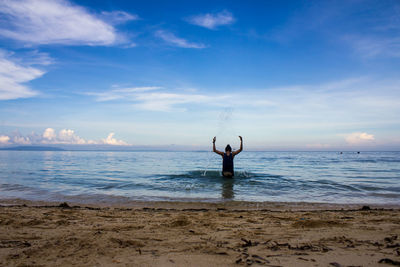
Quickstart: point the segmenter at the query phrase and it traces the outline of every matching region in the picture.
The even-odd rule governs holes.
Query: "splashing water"
[[[228,137],[232,137],[233,133],[236,133],[236,131],[233,131],[232,123],[233,111],[234,111],[233,107],[225,107],[220,113],[218,117],[217,126],[216,125],[217,130],[216,137],[223,137],[220,139],[229,139],[227,138],[226,137],[226,132],[231,133],[229,134],[230,136]],[[215,161],[215,159],[214,155],[210,154],[207,157],[207,164],[203,173],[202,176],[206,176],[207,172],[208,171],[211,164],[211,160]]]
[[[228,107],[221,111],[221,112],[218,117],[217,128],[217,132],[216,136],[220,136],[221,140],[225,140],[231,141],[236,134],[237,131],[234,128],[233,118],[234,114],[234,108],[230,107]]]
[[[239,147],[235,147],[235,144],[241,144],[237,141],[239,141],[238,136],[240,135],[240,131],[237,131],[233,118],[234,118],[234,108],[232,107],[227,107],[219,114],[218,127],[218,135],[221,137],[220,140],[224,140],[227,143],[231,144],[233,150],[235,150],[239,149]],[[248,175],[249,171],[247,167],[243,167],[244,170],[242,171],[244,176],[248,178]]]

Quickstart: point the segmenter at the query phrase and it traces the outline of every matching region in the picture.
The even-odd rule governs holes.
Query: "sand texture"
[[[236,209],[233,204],[227,208],[210,204],[188,205],[176,204],[177,208],[171,208],[175,203],[153,204],[148,207],[101,207],[41,206],[21,205],[0,207],[0,266],[199,266],[391,266],[400,265],[400,209],[333,210],[289,210],[284,207],[280,210],[255,209]]]

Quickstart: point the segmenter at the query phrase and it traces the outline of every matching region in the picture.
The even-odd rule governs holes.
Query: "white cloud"
[[[12,99],[32,97],[39,93],[30,88],[23,83],[25,83],[38,78],[42,76],[45,72],[37,68],[32,67],[28,65],[25,66],[15,60],[10,59],[6,52],[0,49],[0,100],[8,100]]]
[[[366,123],[365,117],[374,122],[383,122],[381,114],[385,114],[385,121],[398,121],[398,117],[400,96],[399,92],[400,80],[391,80],[385,81],[364,77],[356,77],[326,83],[310,85],[296,85],[284,87],[268,88],[243,88],[226,92],[222,90],[190,90],[150,86],[116,89],[112,89],[108,91],[85,93],[95,97],[96,101],[121,101],[130,102],[137,108],[156,111],[179,111],[186,110],[196,104],[200,104],[202,108],[229,107],[236,107],[242,109],[241,113],[254,118],[275,120],[278,118],[288,120],[296,118],[293,123],[307,122],[313,125],[324,124],[338,124],[345,125],[354,124],[354,127],[360,127],[360,123]],[[346,129],[351,132],[354,129]]]
[[[139,18],[139,16],[122,11],[116,11],[108,12],[104,11],[101,13],[101,17],[106,21],[107,21],[112,24],[119,24],[124,23],[128,21],[134,20],[138,20]]]
[[[85,144],[86,142],[84,139],[76,135],[73,130],[68,129],[64,129],[59,132],[57,143],[68,144]]]
[[[29,65],[29,66],[34,65],[41,65],[45,66],[50,65],[54,63],[54,59],[50,57],[51,56],[47,53],[38,51],[39,50],[34,50],[24,53],[18,53],[19,57],[23,58],[23,63]]]
[[[97,101],[110,101],[123,99],[134,103],[134,106],[139,109],[155,111],[168,111],[185,110],[185,108],[180,108],[178,105],[206,103],[211,105],[220,103],[221,101],[230,98],[225,95],[211,96],[203,94],[183,93],[177,93],[165,92],[163,87],[149,86],[147,87],[138,87],[115,89],[103,92],[93,93],[95,92],[85,93],[88,95],[95,96]],[[164,91],[160,92],[161,88]]]
[[[87,92],[86,95],[88,95],[95,96],[97,101],[101,102],[103,101],[107,101],[134,97],[136,93],[150,91],[162,89],[162,87],[154,86],[149,86],[145,87],[137,87],[121,88],[113,89],[108,91],[102,92]]]
[[[4,37],[30,44],[55,44],[84,45],[110,45],[125,41],[125,37],[118,33],[111,23],[118,23],[137,18],[127,13],[115,11],[103,14],[103,17],[111,18],[109,23],[90,13],[85,9],[66,0],[5,0],[0,2],[0,13],[2,17],[0,27],[0,35]]]
[[[43,134],[44,135],[42,135],[45,140],[47,140],[51,141],[56,139],[56,135],[55,130],[51,128],[46,128]]]
[[[375,140],[374,135],[361,132],[355,132],[345,136],[345,139],[348,144],[352,145],[356,144],[360,144],[373,141]]]
[[[38,142],[45,144],[85,144],[86,142],[84,139],[76,135],[73,130],[69,129],[63,129],[59,131],[58,136],[53,128],[46,128],[42,135],[42,139]]]
[[[370,58],[379,56],[400,57],[400,37],[395,36],[391,37],[384,37],[362,36],[352,36],[345,38],[362,57],[366,58]]]
[[[135,106],[145,110],[160,111],[169,111],[176,110],[175,106],[181,104],[209,103],[210,104],[217,99],[209,96],[198,94],[185,94],[169,93],[157,92],[148,93],[138,94],[135,99],[140,103],[135,104]],[[177,108],[181,111],[182,109]]]
[[[390,4],[386,7],[377,10],[372,18],[367,16],[363,22],[363,31],[346,34],[343,38],[360,56],[364,58],[389,57],[393,57],[400,58],[400,19],[399,21],[400,13],[400,6],[398,1],[395,5]]]
[[[148,86],[144,87],[135,87],[121,88],[112,90],[113,92],[118,93],[130,93],[143,92],[157,90],[162,89],[162,87],[156,86]]]
[[[155,36],[160,38],[166,42],[167,43],[174,46],[185,48],[192,48],[199,49],[206,48],[205,44],[197,43],[190,42],[185,39],[175,36],[173,33],[162,30],[159,30],[155,32]]]
[[[0,144],[9,144],[10,138],[9,136],[4,135],[0,135]]]
[[[86,140],[76,134],[74,130],[68,129],[63,129],[58,132],[58,135],[53,128],[46,128],[42,135],[37,135],[33,133],[27,136],[23,136],[17,132],[9,136],[7,135],[0,135],[0,144],[3,145],[25,145],[29,144],[38,145],[44,144],[51,145],[63,144],[64,145],[82,145],[86,144],[101,145],[129,145],[127,142],[114,138],[115,133],[111,133],[105,138],[97,141],[91,140]]]
[[[114,133],[110,133],[107,137],[106,139],[102,139],[102,140],[104,144],[113,145],[128,145],[127,143],[121,140],[118,140],[113,137],[114,135]]]
[[[228,11],[225,10],[218,13],[212,14],[211,13],[203,14],[198,15],[189,17],[187,20],[189,23],[203,27],[210,29],[215,29],[220,26],[224,25],[228,25],[234,23],[235,21],[235,17],[234,19],[233,14]]]
[[[31,141],[29,137],[18,136],[14,136],[13,141],[13,143],[17,144],[21,144],[26,145],[31,144]]]

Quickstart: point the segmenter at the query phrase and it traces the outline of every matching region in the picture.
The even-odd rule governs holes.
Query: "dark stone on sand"
[[[64,202],[60,204],[59,207],[62,208],[71,208],[68,204],[67,202]]]
[[[98,208],[86,206],[85,209],[92,210],[101,210],[101,208]]]
[[[201,208],[195,209],[197,208],[188,208],[186,209],[182,209],[182,211],[186,211],[197,212],[204,212],[209,211],[209,209]]]
[[[252,244],[251,240],[247,240],[243,238],[240,239],[244,242],[246,243],[241,246],[244,247],[252,246]]]
[[[333,266],[338,267],[342,267],[342,265],[336,262],[331,262],[330,265]]]
[[[395,261],[391,259],[388,258],[384,258],[378,261],[380,262],[377,263],[384,263],[393,265],[398,266],[400,266],[400,262],[399,261]]]
[[[386,248],[396,248],[400,247],[400,243],[396,243],[394,244],[390,244],[386,245]]]
[[[260,256],[253,254],[255,255],[252,255],[253,258],[263,261],[263,262],[256,261],[258,262],[256,263],[268,263],[270,262],[266,259]]]
[[[363,206],[360,210],[366,211],[364,210],[371,210],[371,208],[370,207],[365,205],[366,206]]]
[[[388,243],[391,243],[395,240],[397,240],[397,235],[393,236],[384,238],[384,241]]]
[[[31,245],[30,243],[26,241],[12,240],[3,240],[1,241],[0,242],[0,248],[17,248],[30,247]]]
[[[132,247],[138,248],[140,250],[141,247],[144,247],[144,244],[142,242],[134,240],[124,240],[116,238],[110,238],[110,241],[119,245],[119,247],[123,248]],[[141,251],[138,252],[141,254]]]
[[[12,254],[7,257],[10,259],[16,259],[20,258],[20,254]]]
[[[343,219],[347,219],[345,220],[350,219],[354,219],[354,217],[346,216],[340,218]]]
[[[246,259],[246,264],[248,265],[252,265],[254,262],[254,260],[250,259]]]

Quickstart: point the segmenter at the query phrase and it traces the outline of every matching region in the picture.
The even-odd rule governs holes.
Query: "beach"
[[[259,203],[232,201],[217,203],[191,202],[132,202],[121,205],[80,205],[76,203],[61,203],[35,202],[23,200],[3,200],[0,207],[0,266],[199,266],[378,266],[400,265],[400,210],[398,206],[378,205],[350,205],[307,203],[287,203],[269,202]]]

